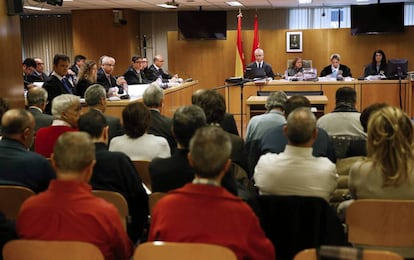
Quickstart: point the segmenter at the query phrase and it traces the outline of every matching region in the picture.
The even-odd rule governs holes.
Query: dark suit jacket
[[[174,153],[177,148],[177,144],[172,134],[172,119],[167,117],[163,115],[158,111],[154,109],[150,109],[151,116],[151,120],[150,125],[148,129],[148,133],[158,136],[164,137],[168,142],[170,147],[171,154],[175,154]]]
[[[252,62],[246,66],[246,69],[244,77],[246,78],[250,78],[251,79],[259,77],[263,77],[263,75],[260,75],[256,73],[259,72],[255,70],[259,67],[257,67],[257,63],[256,62]],[[270,64],[263,62],[262,67],[265,73],[266,77],[269,77],[274,78],[274,73]]]
[[[349,67],[345,65],[341,64],[340,63],[339,70],[343,71],[342,72],[342,76],[345,77],[352,77],[351,71]],[[320,77],[324,77],[333,73],[332,72],[331,66],[333,65],[327,65],[320,73]]]
[[[192,181],[194,178],[195,171],[189,164],[187,159],[188,149],[177,149],[175,153],[169,158],[156,158],[151,161],[149,165],[149,169],[151,181],[152,192],[167,192],[174,189],[179,188]],[[226,173],[222,180],[222,186],[235,195],[237,195],[237,186],[233,176],[230,171]]]
[[[26,80],[29,82],[44,82],[48,80],[48,76],[44,73],[33,72],[32,74],[28,75],[27,74]]]
[[[90,183],[93,189],[102,190],[106,190],[118,192],[124,196],[128,204],[129,212],[131,216],[132,220],[128,227],[128,233],[131,239],[135,242],[141,237],[145,223],[149,212],[148,207],[148,197],[137,172],[129,157],[123,153],[119,152],[114,152],[108,151],[104,143],[95,143],[96,153],[96,163],[94,167],[93,174]]]
[[[106,119],[107,123],[109,127],[108,133],[109,137],[108,144],[113,137],[120,136],[124,134],[124,130],[122,126],[119,118],[112,116],[108,115],[104,115]]]
[[[233,163],[235,163],[242,167],[247,173],[248,171],[247,158],[247,152],[244,144],[244,140],[240,137],[236,135],[232,134],[229,133],[232,145],[231,159]]]
[[[69,69],[73,71],[75,74],[76,75],[78,75],[79,71],[78,66],[77,68],[76,64],[73,64],[72,67],[71,65]]]
[[[114,87],[118,87],[119,89],[119,94],[122,94],[123,92],[123,87],[116,84],[116,80],[114,76],[110,75],[110,78],[111,82],[109,82],[103,69],[101,67],[98,71],[97,76],[97,83],[102,85],[108,93],[109,88]]]
[[[8,184],[12,183],[21,185],[29,188],[37,193],[46,190],[51,179],[55,179],[56,175],[49,162],[41,155],[27,150],[21,143],[11,139],[3,138],[0,142],[0,183],[4,183]]]
[[[51,114],[51,109],[52,101],[55,97],[60,95],[63,94],[72,94],[67,91],[63,84],[56,76],[52,75],[51,75],[47,81],[43,84],[43,88],[48,92],[48,99],[49,103],[47,104],[44,112],[48,114]]]
[[[156,80],[161,76],[163,80],[167,80],[172,78],[172,76],[167,73],[164,72],[161,68],[157,70],[153,63],[148,69],[146,73],[146,78],[150,81],[152,82]]]
[[[94,83],[92,83],[85,79],[80,79],[82,80],[79,80],[75,88],[76,88],[76,95],[77,95],[83,98],[84,96],[84,94],[87,88],[93,84]]]
[[[383,66],[380,66],[380,70],[378,72],[375,64],[374,66],[371,62],[370,64],[366,65],[364,71],[364,77],[366,77],[370,75],[378,75],[382,70],[382,72],[385,76],[389,76],[388,75],[387,65]]]
[[[50,126],[52,124],[53,118],[51,115],[42,113],[40,110],[32,107],[29,107],[28,111],[32,114],[35,120],[35,131],[36,133],[39,128]]]
[[[226,112],[222,122],[221,121],[220,125],[225,131],[238,136],[239,134],[235,120],[233,114],[227,113]]]
[[[124,77],[128,84],[128,85],[141,84],[147,84],[151,83],[146,77],[142,70],[138,72],[131,66],[131,68],[130,66],[126,72],[125,71]],[[141,81],[140,81],[138,73],[141,75]]]

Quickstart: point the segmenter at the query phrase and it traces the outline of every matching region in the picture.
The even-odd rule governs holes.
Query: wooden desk
[[[161,112],[164,115],[168,117],[172,117],[174,113],[177,108],[183,105],[191,105],[191,97],[195,89],[194,88],[198,83],[198,81],[193,81],[191,82],[186,82],[179,86],[170,88],[164,90],[164,106]],[[105,114],[115,116],[122,120],[122,111],[127,104],[137,101],[142,102],[142,97],[136,97],[129,100],[111,101],[107,101],[107,105],[106,109]]]
[[[267,98],[267,96],[250,96],[246,101],[247,108],[246,111],[246,117],[247,121],[249,121],[251,117],[255,116],[256,115],[262,114],[266,112],[265,105]],[[328,104],[328,99],[326,96],[322,95],[320,96],[306,96],[309,100],[311,102],[311,106],[316,108],[316,112],[315,113],[317,117],[319,117],[326,113],[326,104]]]

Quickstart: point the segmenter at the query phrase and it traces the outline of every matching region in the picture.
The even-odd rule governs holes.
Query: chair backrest
[[[127,224],[129,221],[129,214],[128,205],[126,200],[123,195],[117,192],[112,191],[100,190],[93,190],[92,193],[96,196],[101,198],[113,204],[117,208],[121,218],[121,221],[126,231]]]
[[[167,193],[161,192],[154,192],[149,195],[149,207],[150,213],[152,216],[153,209],[156,203],[162,198],[167,195]]]
[[[362,257],[363,260],[402,260],[405,259],[401,256],[393,252],[388,251],[372,250],[363,250]],[[315,249],[305,249],[297,254],[294,258],[294,260],[313,260],[324,259],[322,258],[318,258],[317,255],[317,250]],[[352,260],[355,258],[350,258],[346,256],[342,257],[330,258],[328,259],[348,260]]]
[[[389,247],[414,247],[414,241],[413,237],[414,231],[414,224],[413,220],[414,212],[414,201],[410,200],[388,200],[363,199],[356,200],[346,209],[346,223],[348,227],[348,241],[356,244]]]
[[[334,149],[336,156],[337,159],[344,158],[346,157],[348,149],[352,140],[358,140],[363,138],[358,136],[344,135],[333,135],[329,137],[331,138],[330,139],[334,148]]]
[[[57,259],[62,260],[82,260],[86,259],[91,260],[104,260],[104,257],[98,247],[89,243],[77,241],[51,241],[29,240],[13,240],[6,244],[3,249],[3,254],[4,260],[53,260]]]
[[[31,196],[35,194],[31,189],[22,186],[6,185],[0,185],[0,211],[2,211],[7,219],[15,220],[19,212],[21,206],[23,202]]]
[[[137,247],[134,254],[133,259],[136,260],[158,260],[162,259],[177,260],[191,260],[195,259],[200,260],[236,260],[237,258],[234,252],[227,248],[222,246],[210,244],[196,243],[186,243],[164,242],[146,242]]]
[[[152,191],[151,184],[151,180],[149,172],[149,161],[132,161],[135,167],[138,174],[142,181],[149,190]]]
[[[343,227],[335,212],[324,199],[315,197],[292,196],[262,195],[257,198],[260,211],[259,214],[261,225],[266,235],[272,242],[276,250],[277,259],[293,259],[294,255],[300,251],[307,248],[316,248],[322,245],[344,245],[346,241]]]

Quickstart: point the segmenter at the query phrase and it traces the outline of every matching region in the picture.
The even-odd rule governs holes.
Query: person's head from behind
[[[190,142],[190,147],[188,157],[190,165],[194,168],[197,177],[211,179],[220,180],[231,164],[230,156],[232,147],[229,135],[225,131],[218,127],[212,126],[206,126],[198,129],[195,133]]]
[[[371,115],[382,108],[387,106],[387,104],[385,103],[374,103],[364,109],[361,113],[360,118],[360,122],[363,128],[365,133],[367,132],[368,128],[368,122]]]
[[[91,60],[87,60],[80,66],[80,70],[78,76],[78,81],[84,79],[91,83],[96,83],[97,79],[97,75],[98,67],[95,61]]]
[[[106,92],[105,88],[101,85],[99,84],[93,84],[87,88],[84,94],[86,104],[90,107],[92,107],[97,108],[103,112],[105,112],[106,106]]]
[[[54,98],[52,102],[52,114],[55,119],[63,120],[75,128],[77,127],[77,122],[79,118],[81,109],[80,101],[80,97],[70,94],[63,94]]]
[[[197,105],[198,101],[198,100],[200,96],[205,90],[203,89],[196,89],[198,90],[194,91],[191,97],[191,102],[193,105]]]
[[[213,90],[204,90],[198,97],[196,100],[196,104],[194,105],[197,105],[202,108],[206,116],[207,123],[210,124],[219,124],[223,121],[226,110],[226,108],[225,101],[223,96],[217,92]]]
[[[377,50],[375,50],[372,57],[372,64],[375,65],[379,64],[384,65],[387,63],[386,56],[383,50],[379,49]]]
[[[286,101],[285,106],[285,117],[287,118],[291,112],[297,108],[301,107],[305,107],[310,109],[311,105],[310,101],[304,96],[296,95],[298,96],[292,96]]]
[[[367,145],[367,155],[382,172],[384,176],[384,186],[397,186],[409,180],[409,174],[413,169],[414,160],[413,137],[413,126],[409,117],[399,108],[391,106],[386,106],[373,113],[370,117],[368,122]]]
[[[355,106],[356,102],[356,92],[354,88],[348,87],[340,87],[336,92],[335,98],[336,100],[336,105],[342,104],[346,104],[352,106],[352,107]]]
[[[67,75],[70,63],[70,59],[67,55],[61,54],[57,54],[54,56],[53,63],[53,69],[55,73],[62,77],[66,75]]]
[[[31,147],[33,143],[34,137],[35,126],[35,122],[34,118],[31,113],[23,109],[11,109],[6,111],[1,119],[1,123],[2,127],[1,132],[3,138],[13,139],[23,144],[27,148]]]
[[[27,94],[27,100],[28,106],[35,106],[41,109],[42,110],[44,110],[47,103],[48,94],[46,90],[41,87],[36,87],[29,89],[29,90]]]
[[[102,139],[106,144],[108,141],[108,126],[107,121],[104,115],[100,111],[93,109],[92,109],[87,112],[81,115],[78,121],[78,125],[79,131],[87,132],[94,141],[100,139]]]
[[[317,134],[316,122],[316,118],[309,108],[303,107],[299,107],[292,111],[287,118],[287,123],[284,127],[284,132],[288,139],[289,144],[296,146],[308,147],[312,146]]]
[[[139,102],[132,102],[125,107],[122,112],[122,116],[124,128],[126,135],[132,138],[138,138],[145,134],[149,126],[151,118],[149,110],[143,103]]]
[[[56,142],[54,147],[54,151],[51,156],[52,164],[56,172],[58,179],[69,180],[77,180],[83,182],[88,182],[92,174],[95,161],[95,146],[88,134],[84,132],[66,132],[59,137]]]
[[[340,64],[340,62],[341,58],[339,54],[335,53],[330,56],[331,65],[335,68],[339,68]]]
[[[32,58],[27,58],[23,61],[22,65],[24,74],[27,75],[28,75],[32,74],[36,67],[36,63],[34,59]]]
[[[176,140],[180,147],[185,148],[189,147],[190,140],[194,134],[197,129],[206,125],[206,118],[204,113],[202,109],[195,105],[190,105],[188,106],[183,106],[177,109],[174,114],[173,119],[172,128],[173,134]]]
[[[297,57],[294,59],[293,60],[291,64],[291,68],[297,69],[298,70],[302,68],[303,66],[303,59],[299,57]]]
[[[287,95],[282,91],[278,91],[274,92],[271,92],[266,101],[265,107],[267,111],[268,112],[269,112],[274,109],[279,109],[279,110],[284,112],[287,99]]]
[[[255,49],[254,53],[256,61],[257,62],[262,62],[264,59],[264,51],[262,49],[258,48],[256,49]]]
[[[149,87],[146,88],[143,94],[143,101],[146,106],[150,108],[161,108],[163,103],[164,96],[164,92],[163,91],[158,85],[156,82],[152,82]]]

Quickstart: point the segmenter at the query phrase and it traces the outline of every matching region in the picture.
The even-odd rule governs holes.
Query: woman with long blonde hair
[[[85,92],[88,87],[96,83],[97,81],[97,74],[98,68],[96,62],[92,60],[87,60],[81,66],[78,76],[78,80],[76,86],[76,95],[77,95],[83,98]]]

